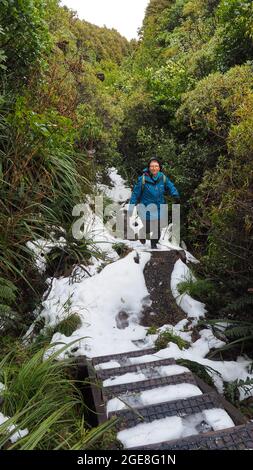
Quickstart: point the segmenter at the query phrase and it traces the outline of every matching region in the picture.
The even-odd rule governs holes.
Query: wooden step
[[[144,356],[145,355],[151,355],[155,353],[157,351],[153,348],[148,348],[150,349],[145,349],[130,351],[129,352],[110,355],[104,356],[100,356],[92,358],[92,364],[95,366],[99,364],[100,364],[112,361],[116,361],[121,362],[122,360],[124,361],[131,358]]]
[[[173,451],[180,450],[244,450],[249,449],[253,450],[253,423],[246,424],[227,429],[187,437],[175,440],[145,446],[141,446],[132,448],[128,448],[129,451],[134,449],[137,450],[158,450],[162,451],[167,450]]]
[[[101,380],[105,380],[109,378],[123,375],[128,373],[135,372],[144,372],[149,373],[150,369],[154,368],[158,368],[162,366],[175,365],[177,364],[173,358],[166,358],[168,359],[163,359],[155,361],[125,366],[115,368],[107,369],[96,370],[97,377]]]
[[[152,379],[148,379],[143,381],[129,383],[112,386],[104,387],[103,390],[103,396],[106,402],[107,401],[112,398],[125,394],[137,393],[142,391],[156,388],[168,385],[173,385],[185,383],[195,385],[197,385],[196,381],[192,373],[190,372],[171,376]]]
[[[219,408],[224,409],[220,401],[217,393],[213,392],[212,393],[204,394],[184,399],[176,400],[153,405],[151,405],[134,409],[125,409],[108,413],[108,419],[115,415],[120,419],[116,425],[118,430],[121,430],[134,427],[142,423],[147,423],[167,417],[176,416],[182,417],[199,413],[207,409]]]

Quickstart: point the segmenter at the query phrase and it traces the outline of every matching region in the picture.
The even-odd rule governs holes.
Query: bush
[[[32,68],[37,67],[45,66],[44,56],[49,53],[50,48],[52,45],[50,36],[48,26],[45,20],[45,0],[28,0],[24,2],[17,1],[1,0],[0,23],[2,28],[3,42],[2,49],[3,47],[5,58],[5,65],[8,78],[16,87],[20,84],[27,83]]]

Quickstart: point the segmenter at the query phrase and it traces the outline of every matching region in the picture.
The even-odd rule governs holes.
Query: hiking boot
[[[151,249],[157,249],[157,241],[155,240],[151,240]]]

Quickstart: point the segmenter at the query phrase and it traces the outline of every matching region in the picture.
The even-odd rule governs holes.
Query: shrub
[[[165,349],[168,345],[169,342],[172,342],[176,344],[181,350],[189,347],[190,344],[179,336],[174,333],[173,331],[168,329],[161,333],[159,335],[155,342],[155,348],[158,352],[161,349]]]

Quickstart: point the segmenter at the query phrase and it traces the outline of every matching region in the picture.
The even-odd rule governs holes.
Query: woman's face
[[[155,161],[151,163],[149,167],[150,173],[154,176],[156,176],[160,170],[160,166],[158,162]]]

